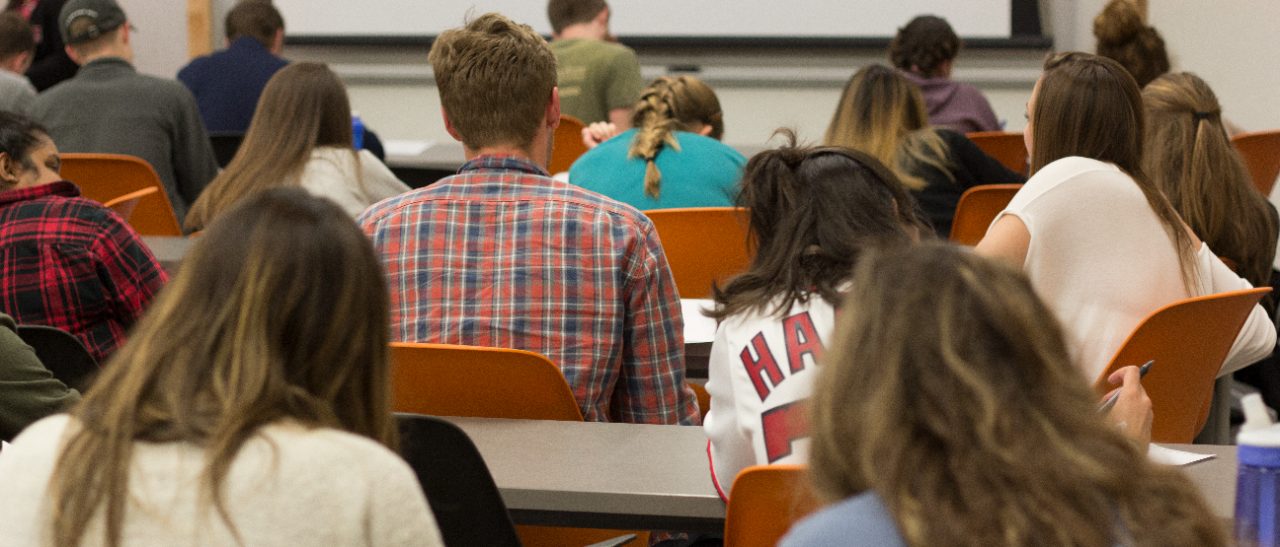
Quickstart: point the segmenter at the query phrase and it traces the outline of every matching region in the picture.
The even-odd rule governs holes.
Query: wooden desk
[[[700,427],[463,418],[446,418],[466,431],[481,452],[516,523],[628,529],[658,529],[715,532],[722,531],[725,508],[711,484],[704,435]],[[1167,445],[1180,450],[1215,454],[1216,458],[1181,467],[1198,488],[1217,517],[1228,520],[1233,516],[1237,449],[1233,446],[1199,445]]]

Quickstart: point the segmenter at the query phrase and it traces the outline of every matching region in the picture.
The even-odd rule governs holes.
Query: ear
[[[19,174],[18,162],[14,161],[8,153],[0,152],[0,180],[7,184],[15,184],[19,181],[18,172]]]
[[[548,129],[553,131],[559,126],[561,115],[561,111],[558,93],[558,87],[553,87],[550,100],[547,106],[546,113],[546,120]]]
[[[441,107],[441,114],[447,132],[452,138],[460,142],[463,140],[453,125],[447,113],[443,107]]]
[[[63,47],[69,58],[78,65],[84,65],[84,60],[72,46],[68,45]]]
[[[120,43],[128,45],[130,42],[130,25],[129,21],[125,21],[120,28]]]
[[[25,72],[32,65],[34,51],[26,51],[15,55],[12,61],[13,63],[10,68],[15,72],[20,74]]]
[[[710,124],[704,124],[695,132],[698,134],[704,136],[710,136],[714,130],[713,126]]]
[[[273,54],[279,55],[283,53],[284,41],[285,33],[284,28],[279,28],[274,35],[271,51]]]

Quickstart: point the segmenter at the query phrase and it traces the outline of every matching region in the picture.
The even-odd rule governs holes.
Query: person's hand
[[[601,143],[615,136],[620,132],[615,124],[608,122],[594,122],[583,128],[582,133],[582,139],[584,144],[588,149],[592,149]]]
[[[1117,427],[1127,436],[1145,449],[1151,438],[1151,430],[1153,418],[1152,403],[1141,383],[1141,377],[1138,367],[1128,366],[1116,371],[1108,377],[1108,383],[1120,386],[1103,397],[1103,402],[1118,392],[1119,397],[1106,418]]]

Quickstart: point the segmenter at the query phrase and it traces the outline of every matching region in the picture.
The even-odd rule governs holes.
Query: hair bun
[[[1146,26],[1137,8],[1131,0],[1111,0],[1094,19],[1093,32],[1099,43],[1113,45],[1126,43],[1136,39]]]

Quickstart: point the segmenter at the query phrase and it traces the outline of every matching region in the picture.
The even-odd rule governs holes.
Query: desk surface
[[[706,438],[699,427],[462,418],[446,418],[467,431],[485,459],[514,519],[519,523],[593,527],[686,530],[714,532],[722,530],[725,508],[711,484],[706,453]],[[1167,445],[1180,450],[1213,454],[1217,457],[1181,468],[1198,488],[1217,517],[1227,520],[1233,517],[1237,449],[1233,446],[1194,445]]]
[[[168,273],[174,274],[192,245],[194,240],[185,237],[167,236],[142,236],[143,243],[150,249]]]

